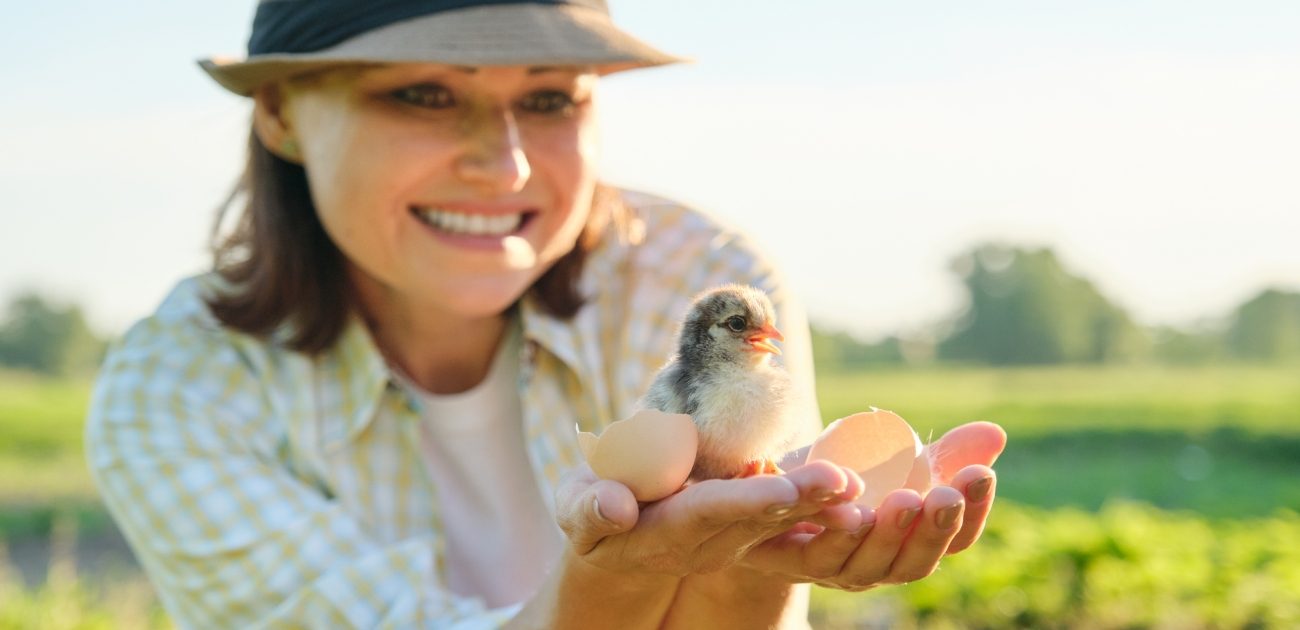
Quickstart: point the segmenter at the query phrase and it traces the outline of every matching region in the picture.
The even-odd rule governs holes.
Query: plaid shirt
[[[496,627],[517,612],[519,605],[490,611],[477,599],[453,594],[445,588],[437,501],[418,450],[418,414],[393,378],[364,325],[354,319],[334,348],[314,358],[220,326],[201,299],[217,280],[211,274],[183,281],[152,316],[134,325],[111,351],[96,386],[85,435],[90,467],[108,506],[176,622],[183,627]],[[590,301],[569,321],[551,318],[526,297],[519,310],[524,338],[519,382],[528,455],[550,510],[560,475],[580,461],[574,427],[592,431],[628,415],[672,350],[676,328],[695,293],[725,282],[748,283],[767,290],[778,307],[778,324],[787,333],[784,360],[802,389],[811,418],[817,418],[812,390],[812,362],[806,322],[774,270],[743,236],[690,209],[646,195],[625,192],[632,228],[608,236],[588,260],[580,287]]]

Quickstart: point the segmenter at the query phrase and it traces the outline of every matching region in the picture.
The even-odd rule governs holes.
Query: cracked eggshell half
[[[808,455],[808,461],[822,459],[857,471],[865,483],[865,492],[856,502],[860,505],[875,509],[891,491],[905,487],[911,488],[923,494],[929,489],[931,483],[930,464],[927,450],[916,433],[907,422],[893,412],[873,409],[839,419],[829,424],[813,444]]]
[[[589,432],[578,432],[579,446],[592,470],[598,477],[622,483],[630,489],[638,501],[647,502],[658,500],[671,495],[684,485],[694,464],[698,447],[698,432],[690,416],[683,414],[670,414],[653,410],[641,410],[628,418],[609,424],[599,437]]]

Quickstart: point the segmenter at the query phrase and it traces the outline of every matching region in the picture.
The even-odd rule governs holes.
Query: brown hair
[[[286,343],[291,349],[309,354],[322,353],[335,343],[345,327],[354,306],[352,292],[347,280],[344,256],[328,236],[320,222],[311,198],[305,168],[280,158],[265,148],[255,133],[250,133],[248,159],[240,180],[218,213],[212,239],[214,268],[230,288],[206,299],[211,311],[226,327],[257,336],[267,336],[286,323],[291,331]],[[617,191],[599,184],[593,197],[591,213],[574,249],[558,260],[529,288],[546,313],[564,319],[571,318],[584,303],[577,284],[588,254],[595,249],[610,218],[624,214]],[[226,214],[241,196],[245,200],[243,210],[229,236],[221,236],[221,227]]]

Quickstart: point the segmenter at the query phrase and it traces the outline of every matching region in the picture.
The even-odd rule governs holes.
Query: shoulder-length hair
[[[255,133],[250,133],[246,166],[232,194],[220,208],[212,234],[213,267],[229,288],[206,299],[213,314],[227,327],[263,338],[287,325],[289,333],[285,343],[291,349],[313,355],[325,351],[338,340],[355,306],[353,292],[348,281],[344,256],[324,231],[311,198],[305,168],[277,157],[264,146]],[[577,284],[588,254],[600,243],[600,236],[612,216],[621,214],[620,194],[609,186],[597,185],[589,218],[574,248],[555,263],[529,289],[545,312],[561,319],[571,318],[584,303]],[[244,209],[228,235],[221,234],[225,215],[242,198]]]

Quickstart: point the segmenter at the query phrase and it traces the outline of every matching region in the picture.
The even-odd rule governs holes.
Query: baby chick
[[[764,292],[748,286],[726,285],[697,296],[679,331],[677,354],[660,370],[641,405],[669,413],[690,414],[699,431],[699,451],[690,479],[730,478],[781,472],[774,462],[780,459],[798,431],[787,405],[791,387],[789,374],[770,359],[781,352],[770,340],[785,340],[774,324],[774,307]]]

